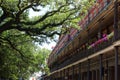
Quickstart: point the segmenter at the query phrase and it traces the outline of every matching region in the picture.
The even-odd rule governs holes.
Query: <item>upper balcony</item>
[[[70,51],[68,50],[69,51],[65,51],[66,47],[71,46],[72,43],[70,42],[73,42],[75,38],[79,36],[77,35],[85,35],[81,33],[83,32],[83,31],[87,29],[87,30],[91,28],[92,27],[99,26],[98,21],[104,17],[104,16],[109,15],[108,18],[109,19],[111,19],[111,15],[113,19],[113,7],[114,5],[113,0],[109,1],[111,0],[99,0],[102,2],[98,2],[100,3],[96,5],[96,3],[91,7],[88,13],[79,23],[79,24],[82,29],[83,30],[77,31],[79,30],[73,30],[69,33],[74,33],[69,35],[73,35],[72,36],[71,38],[73,39],[69,39],[68,40],[69,36],[68,34],[60,40],[57,46],[53,51],[49,59],[48,65],[50,66],[51,65],[56,63],[59,58],[59,57],[63,57],[65,52],[67,53]],[[106,20],[107,22],[107,19]]]

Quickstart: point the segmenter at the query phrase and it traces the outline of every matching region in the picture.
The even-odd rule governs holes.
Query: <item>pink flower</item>
[[[90,46],[94,47],[96,45],[94,43]]]
[[[103,37],[106,37],[107,35],[108,34],[103,34]]]
[[[104,41],[105,41],[109,40],[107,38],[107,36],[101,39]]]

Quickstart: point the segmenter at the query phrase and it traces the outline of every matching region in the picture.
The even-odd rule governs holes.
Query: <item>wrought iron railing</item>
[[[80,57],[82,58],[83,57],[88,55],[94,53],[94,52],[99,51],[99,48],[101,50],[103,48],[103,46],[107,46],[107,42],[106,45],[104,45],[105,42],[95,48],[95,49],[89,49],[89,52],[91,52],[88,54],[86,50],[83,50],[84,51],[78,52],[81,53],[81,55],[78,55],[78,58],[80,58]],[[96,16],[93,17],[92,20],[91,20],[85,25],[86,27],[89,26],[89,25],[93,20],[96,19],[97,16],[100,15],[100,13],[102,13],[102,11],[110,5],[111,2],[108,3],[99,12],[98,14],[96,14]],[[74,36],[72,40],[66,42],[65,45],[60,50],[58,50],[58,52],[56,54],[59,54],[63,49],[69,45],[70,42],[72,42],[75,37],[77,37],[80,33],[76,33]],[[55,62],[52,63],[52,65],[54,65],[54,68],[51,69],[51,71],[54,71],[54,70],[59,69],[59,67],[55,67],[59,65],[62,65],[62,64],[59,64]],[[73,61],[74,62],[75,61],[70,59],[68,61],[65,61],[66,63],[72,62]],[[63,65],[67,65],[67,64],[63,63]],[[76,58],[77,59],[77,57]],[[108,42],[109,43],[109,42]],[[101,46],[102,45],[102,46]],[[83,54],[82,53],[83,53]],[[61,68],[61,67],[60,68]]]
[[[56,66],[53,66],[55,67],[51,69],[51,73],[52,72],[54,71],[62,68],[73,63],[86,57],[96,53],[97,52],[106,48],[113,44],[113,42],[114,42],[118,40],[120,40],[120,36],[119,33],[120,35],[120,30],[118,30],[118,32],[117,40],[116,39],[115,41],[114,36],[110,39],[107,41],[103,42],[95,47],[93,48],[84,50],[76,53],[70,58],[63,62],[64,63],[58,64],[56,62]]]
[[[87,22],[85,22],[85,25],[83,27],[85,28],[89,26],[89,24],[93,22],[93,20],[97,18],[97,16],[99,16],[104,10],[105,9],[109,6],[112,1],[109,2],[106,0],[106,2],[104,2],[105,6],[101,7],[101,8],[95,16],[91,18],[93,19],[89,20],[89,18]],[[71,42],[73,41],[76,36],[77,38],[77,35],[81,34],[79,32],[77,33],[73,36],[73,39],[66,42],[65,43],[63,47],[59,49],[56,53],[57,55],[60,54],[63,49],[67,47],[70,43]],[[90,18],[90,15],[87,17]],[[89,13],[89,12],[88,11],[88,13]],[[55,60],[54,59],[54,61],[55,61]],[[54,62],[53,63],[54,65]]]

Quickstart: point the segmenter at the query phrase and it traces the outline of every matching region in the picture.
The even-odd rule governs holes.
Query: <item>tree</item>
[[[9,78],[16,79],[21,76],[21,74],[25,73],[28,69],[28,68],[33,62],[31,61],[34,61],[33,53],[33,49],[32,48],[33,44],[30,44],[30,41],[25,43],[24,42],[24,46],[23,44],[16,45],[18,44],[14,45],[12,42],[12,45],[6,44],[10,41],[6,42],[8,41],[4,42],[2,42],[4,43],[0,45],[0,58],[1,60],[0,65],[1,63],[0,68],[0,77]],[[14,42],[16,43],[19,41],[17,40]]]
[[[0,62],[1,60],[0,65],[0,77],[2,77],[10,79],[16,80],[20,77],[27,78],[29,78],[27,77],[35,72],[40,71],[44,73],[48,73],[48,70],[46,62],[45,64],[46,58],[47,58],[49,53],[50,53],[50,51],[46,49],[39,49],[39,47],[38,47],[33,43],[30,41],[26,41],[28,42],[24,42],[18,45],[12,47],[6,43],[3,44],[5,45],[0,45]],[[16,42],[17,44],[20,39],[22,42],[22,37],[20,37],[19,40],[15,40],[15,44]]]
[[[37,70],[39,68],[37,68],[39,61],[45,60],[44,59],[42,54],[37,55],[33,55],[33,53],[36,53],[36,47],[35,42],[37,42],[41,43],[47,41],[48,37],[53,38],[53,35],[57,34],[59,35],[62,33],[66,32],[66,27],[67,29],[70,25],[71,26],[73,27],[78,25],[78,22],[87,11],[87,9],[90,5],[92,2],[92,0],[90,2],[86,0],[45,0],[0,0],[0,62],[0,77],[2,76],[6,78],[11,78],[15,79],[28,71],[31,73]],[[39,7],[45,8],[46,6],[48,9],[45,13],[45,14],[33,17],[34,18],[29,18],[29,10],[31,9],[36,12],[43,10],[40,8]],[[45,66],[41,65],[41,70],[42,68],[44,73]],[[36,70],[33,69],[35,68]]]
[[[78,0],[46,0],[48,1],[40,0],[0,0],[0,14],[1,12],[0,21],[0,33],[4,32],[4,31],[13,29],[21,31],[24,31],[26,34],[34,36],[39,35],[44,37],[45,36],[51,36],[55,34],[59,34],[60,32],[57,31],[53,28],[60,27],[60,25],[61,25],[79,17],[80,16],[76,14],[84,7],[81,8],[86,1],[81,1],[81,2]],[[44,7],[49,6],[48,9],[48,11],[43,15],[33,18],[32,19],[28,18],[29,10],[30,9],[34,10],[35,11],[41,11],[41,9],[37,8],[40,6],[44,8]],[[45,30],[48,29],[50,30]]]
[[[7,31],[11,31],[11,32],[15,30],[16,31],[23,35],[28,35],[33,39],[41,43],[41,42],[46,41],[47,36],[48,37],[52,38],[51,37],[56,34],[60,35],[62,33],[66,32],[67,29],[66,28],[70,26],[74,27],[77,26],[78,26],[78,22],[83,15],[87,12],[87,8],[89,8],[90,4],[95,0],[81,0],[83,1],[77,0],[46,0],[48,1],[42,0],[0,0],[0,37],[2,37],[2,33]],[[31,18],[29,18],[29,10],[31,9],[36,12],[41,11],[43,10],[41,9],[46,7],[47,5],[48,10],[44,13],[46,14],[41,15]],[[1,38],[1,39],[5,40],[2,38]],[[38,8],[41,7],[43,8]]]

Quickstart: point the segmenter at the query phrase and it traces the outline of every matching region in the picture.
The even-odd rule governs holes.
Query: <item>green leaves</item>
[[[44,48],[43,49],[39,49],[35,51],[37,52],[34,54],[35,60],[34,64],[35,62],[37,66],[35,66],[39,68],[38,69],[37,71],[41,70],[40,71],[44,74],[46,73],[47,75],[49,72],[49,70],[47,66],[46,61],[50,52],[51,51]],[[37,69],[38,68],[36,68],[36,69]]]
[[[0,43],[3,45],[0,45],[0,72],[3,72],[1,73],[0,74],[0,76],[7,78],[18,79],[21,75],[21,77],[28,78],[29,75],[33,73],[38,71],[42,71],[44,73],[48,73],[48,69],[46,63],[46,57],[47,59],[49,52],[50,54],[50,51],[46,49],[39,49],[38,46],[35,45],[30,37],[26,35],[24,35],[21,33],[19,33],[16,31],[11,32],[11,34],[8,30],[7,34],[5,31],[4,35],[3,33],[4,37],[0,38],[0,42],[3,38],[4,42],[5,43]],[[11,35],[14,33],[16,35]],[[8,35],[9,33],[9,37]],[[22,75],[23,74],[25,75]]]

